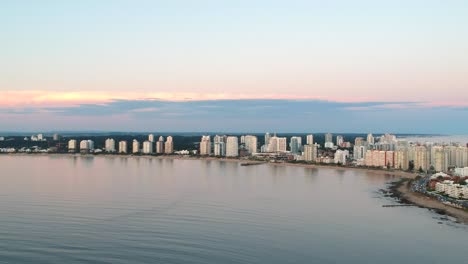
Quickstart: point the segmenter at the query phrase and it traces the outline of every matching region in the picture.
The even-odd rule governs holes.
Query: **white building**
[[[457,176],[464,177],[468,177],[468,167],[463,167],[465,168],[455,168],[454,174]]]
[[[226,156],[229,157],[238,157],[239,155],[239,148],[238,137],[234,136],[228,136],[226,142]]]
[[[132,143],[132,153],[139,153],[140,151],[140,144],[138,140],[134,139]]]
[[[150,141],[144,141],[143,146],[143,154],[152,154],[153,152],[153,143]]]
[[[71,140],[69,140],[68,145],[68,151],[71,152],[76,152],[77,148],[77,140],[73,139]]]
[[[344,143],[344,137],[339,135],[339,136],[336,137],[336,145],[341,147]]]
[[[119,153],[126,153],[124,154],[128,153],[128,146],[127,141],[120,141],[119,144]]]
[[[291,137],[290,142],[290,149],[292,154],[300,154],[302,151],[302,139],[303,138],[294,136],[295,137]]]
[[[245,148],[248,150],[249,154],[254,154],[258,152],[258,150],[257,145],[258,147],[257,137],[252,135],[246,135],[244,138],[244,139]]]
[[[271,136],[268,146],[268,152],[286,152],[287,150],[287,138],[285,137],[281,137],[273,136],[272,138]]]
[[[80,151],[84,153],[87,153],[92,151],[93,149],[94,151],[94,142],[91,140],[84,140],[80,141]]]
[[[106,152],[110,152],[112,153],[116,151],[115,140],[110,138],[108,138],[107,140],[106,138],[105,145],[105,150]]]
[[[173,140],[172,136],[168,136],[166,139],[164,150],[165,150],[165,154],[172,154],[174,151]]]
[[[211,155],[211,139],[209,135],[205,136],[202,136],[200,144],[200,155]]]
[[[367,140],[368,144],[372,145],[375,144],[375,139],[374,137],[370,132],[367,136]]]
[[[310,134],[306,136],[306,144],[309,145],[313,145],[314,143],[314,136],[311,134]]]
[[[304,146],[304,159],[305,161],[314,162],[317,160],[318,152],[318,144],[310,145],[309,144]]]
[[[165,145],[164,141],[164,137],[160,136],[157,142],[156,143],[156,153],[160,154],[164,153],[164,145]]]
[[[345,165],[349,156],[349,151],[347,150],[338,150],[335,152],[334,159],[334,163],[336,164],[340,164]]]
[[[148,137],[148,141],[153,143],[155,141],[155,137],[154,134],[149,134]]]

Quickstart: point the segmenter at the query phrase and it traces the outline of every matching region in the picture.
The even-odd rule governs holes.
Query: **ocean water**
[[[242,167],[234,162],[195,160],[154,159],[142,157],[0,156],[0,263],[269,263],[467,263],[467,227],[423,208],[411,207],[385,208],[381,205],[395,203],[389,198],[384,197],[378,192],[385,184],[398,178],[392,175],[381,175],[370,172],[329,168],[317,169],[268,165]]]

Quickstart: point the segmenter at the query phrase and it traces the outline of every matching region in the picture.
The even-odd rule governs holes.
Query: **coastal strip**
[[[468,210],[456,208],[442,203],[436,199],[417,192],[412,191],[411,188],[412,180],[407,178],[402,178],[401,180],[394,182],[393,181],[389,187],[390,196],[396,198],[402,204],[413,204],[421,208],[425,208],[435,212],[441,215],[448,215],[455,218],[458,223],[468,224]]]

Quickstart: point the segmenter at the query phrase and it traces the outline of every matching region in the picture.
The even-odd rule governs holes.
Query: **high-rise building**
[[[428,151],[426,147],[427,146],[415,146],[414,149],[414,169],[417,170],[421,170],[426,171],[429,169],[428,162],[429,164],[428,155]]]
[[[281,137],[273,136],[272,138],[271,136],[268,146],[268,152],[286,152],[287,150],[287,138],[285,137]]]
[[[105,151],[108,152],[114,152],[116,151],[115,144],[115,140],[110,138],[108,138],[107,140],[106,138],[105,145]]]
[[[333,135],[331,133],[327,133],[326,135],[325,133],[325,148],[332,148],[334,147],[333,140]]]
[[[43,134],[38,134],[37,137],[38,142],[39,141],[43,141],[44,139],[44,138]]]
[[[270,133],[267,132],[264,137],[265,146],[266,145],[268,145],[270,141],[271,136]]]
[[[349,156],[349,151],[347,150],[337,150],[334,155],[334,163],[336,164],[340,164],[344,165],[347,164],[347,160]]]
[[[344,144],[344,137],[340,135],[336,137],[336,145],[340,147]]]
[[[62,137],[58,134],[54,134],[53,137],[53,141],[59,141],[61,138]]]
[[[355,140],[355,146],[360,146],[365,145],[365,141],[364,138],[360,137],[356,137]]]
[[[368,149],[366,145],[355,145],[354,147],[353,156],[355,160],[362,160],[366,158],[366,153]]]
[[[200,144],[200,155],[211,155],[211,139],[209,135],[205,136],[202,136]]]
[[[304,159],[305,161],[314,162],[316,161],[318,152],[318,145],[316,144],[312,145],[308,144],[304,146]]]
[[[408,170],[409,166],[408,148],[404,147],[399,147],[395,152],[395,159],[394,168],[404,170]]]
[[[174,151],[173,140],[172,136],[168,136],[166,139],[164,150],[165,150],[165,154],[172,154]]]
[[[373,145],[375,142],[374,136],[370,133],[367,135],[367,140],[368,144],[369,144]]]
[[[258,143],[257,137],[252,135],[246,135],[244,139],[245,148],[246,148],[249,153],[249,154],[253,154],[257,153],[258,149],[257,147]]]
[[[82,140],[80,143],[80,151],[84,153],[88,153],[93,151],[94,149],[94,141],[90,140]]]
[[[306,136],[306,144],[309,145],[313,145],[314,143],[314,136],[311,134],[310,134]]]
[[[148,141],[153,143],[155,141],[155,137],[154,134],[149,134],[148,137]]]
[[[235,136],[228,136],[226,142],[226,156],[229,157],[235,157],[239,156],[239,149],[238,138]]]
[[[128,148],[127,141],[123,140],[124,141],[120,141],[119,144],[119,153],[124,153],[124,154],[128,153]]]
[[[69,139],[68,146],[68,151],[71,152],[76,152],[77,148],[77,140],[73,139],[71,139],[70,141]]]
[[[431,164],[434,168],[435,171],[440,172],[447,172],[448,168],[446,160],[444,148],[441,146],[435,146],[431,148]]]
[[[165,144],[163,135],[162,137],[161,135],[156,143],[156,153],[160,154],[164,153],[164,146]]]
[[[152,154],[153,152],[153,143],[150,141],[144,141],[143,144],[143,153],[146,154]]]
[[[226,156],[226,146],[225,142],[221,141],[219,141],[214,143],[214,155],[217,156]]]
[[[293,136],[295,137],[291,137],[290,142],[290,147],[291,153],[296,154],[300,154],[302,151],[302,139],[301,137]]]
[[[138,140],[134,139],[132,143],[132,153],[139,153],[140,151],[140,144]]]

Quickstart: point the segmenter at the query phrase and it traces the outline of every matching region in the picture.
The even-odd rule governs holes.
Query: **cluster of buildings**
[[[164,141],[164,137],[160,136],[156,142],[154,134],[150,134],[147,140],[141,143],[135,139],[132,142],[130,147],[128,142],[124,140],[117,142],[112,138],[105,139],[104,149],[95,149],[94,141],[90,140],[81,140],[78,145],[78,141],[74,139],[68,140],[68,152],[73,153],[79,152],[84,153],[96,153],[100,152],[128,154],[128,153],[139,154],[170,154],[174,153],[174,144],[172,136],[168,136]]]
[[[413,170],[443,172],[448,172],[456,168],[468,167],[468,146],[458,144],[412,143],[396,139],[395,135],[384,135],[377,140],[370,134],[366,140],[360,138],[356,138],[354,148],[354,158],[357,164],[365,166],[392,168],[404,170]]]
[[[444,193],[450,197],[457,199],[468,199],[468,186],[459,184],[451,180],[445,180],[442,182],[437,182],[435,185],[435,191],[440,193]]]

